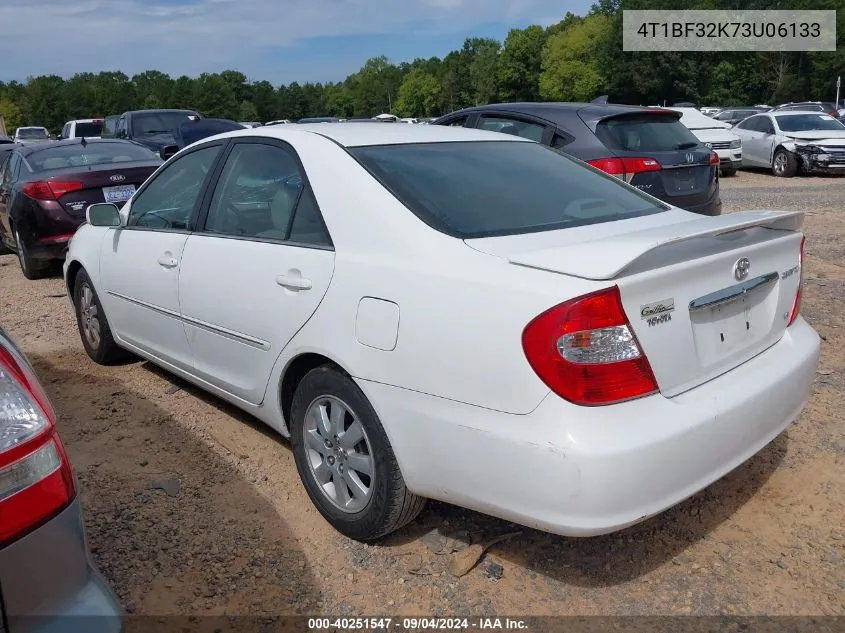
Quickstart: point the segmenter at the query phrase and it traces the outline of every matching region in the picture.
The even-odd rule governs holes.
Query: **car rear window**
[[[56,146],[33,152],[25,158],[30,171],[35,172],[112,163],[120,163],[136,161],[149,161],[160,160],[153,152],[142,146],[127,142],[98,142],[85,144],[76,144]]]
[[[24,139],[48,139],[49,137],[48,133],[46,129],[41,127],[31,127],[27,128],[19,128],[18,133],[19,138]]]
[[[651,113],[621,116],[601,120],[597,125],[596,134],[605,146],[612,150],[631,152],[655,152],[680,150],[695,147],[701,143],[686,126],[673,116]]]
[[[103,122],[91,122],[79,123],[76,124],[75,135],[77,137],[100,137],[103,129]]]
[[[560,153],[533,142],[509,141],[475,141],[372,146],[349,148],[352,155],[418,217],[436,230],[463,239],[544,231],[614,221],[662,212],[668,207],[614,178]]]

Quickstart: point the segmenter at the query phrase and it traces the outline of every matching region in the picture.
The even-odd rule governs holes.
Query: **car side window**
[[[574,137],[565,134],[555,133],[552,140],[551,147],[555,149],[563,149],[574,140]]]
[[[9,170],[8,177],[8,181],[13,181],[17,176],[21,162],[21,156],[17,153],[13,153],[11,157],[10,157],[8,169]]]
[[[9,179],[10,156],[4,156],[0,153],[0,187],[5,187]]]
[[[126,135],[127,125],[125,117],[121,117],[118,121],[116,125],[115,136],[120,138]]]
[[[543,125],[533,123],[511,118],[483,115],[480,119],[477,127],[481,129],[518,136],[538,142],[542,140],[543,134],[545,129]]]
[[[757,130],[765,134],[772,135],[776,132],[775,131],[772,123],[768,117],[759,117],[757,121]]]
[[[752,118],[748,119],[745,119],[736,124],[737,129],[742,129],[750,131],[755,131],[755,125],[756,119]]]
[[[162,169],[149,184],[132,199],[127,225],[142,228],[165,230],[186,230],[192,213],[196,205],[205,180],[220,150],[220,145],[215,145],[202,148],[181,156]]]
[[[443,125],[455,127],[465,127],[469,118],[469,115],[464,115],[453,119],[446,121]]]
[[[231,152],[222,171],[212,198],[204,231],[231,236],[302,242],[324,245],[330,244],[312,193],[307,188],[297,160],[292,151],[275,145],[260,143],[237,143]]]

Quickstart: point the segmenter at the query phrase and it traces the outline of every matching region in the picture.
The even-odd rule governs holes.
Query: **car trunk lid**
[[[75,217],[83,218],[88,205],[105,202],[114,202],[120,208],[125,202],[158,167],[160,163],[134,162],[117,167],[113,164],[108,164],[93,166],[82,171],[78,169],[63,171],[59,174],[52,175],[49,181],[80,183],[84,186],[58,196],[59,202],[68,213]]]
[[[524,251],[515,236],[508,237],[506,248],[496,244],[497,238],[467,241],[478,250],[506,258],[512,264],[602,282],[596,288],[616,284],[631,325],[651,365],[662,394],[671,398],[738,366],[780,340],[787,326],[800,281],[801,212],[746,211],[713,218],[700,218],[669,224],[639,226],[633,220],[626,230],[600,238]]]

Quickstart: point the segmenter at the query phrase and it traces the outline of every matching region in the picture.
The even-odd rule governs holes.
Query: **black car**
[[[769,108],[755,107],[736,107],[734,108],[727,108],[720,111],[711,117],[716,120],[733,125],[734,125],[749,117],[769,110]]]
[[[161,149],[159,153],[162,159],[166,160],[184,148],[207,137],[226,132],[244,129],[242,124],[231,120],[221,119],[194,119],[183,122],[175,131],[174,136],[175,143]]]
[[[681,114],[675,111],[643,107],[597,103],[512,103],[481,106],[458,111],[435,120],[433,124],[470,127],[512,134],[533,140],[586,162],[668,203],[690,211],[707,215],[718,215],[722,212],[719,188],[719,158],[679,121]]]
[[[63,260],[68,242],[80,224],[85,221],[87,206],[108,201],[121,207],[163,161],[148,148],[136,143],[114,139],[73,139],[15,148],[0,166],[0,247],[4,246],[17,253],[22,271],[28,279],[37,279],[48,272],[54,260]]]
[[[191,110],[161,109],[157,110],[142,110],[125,112],[118,118],[115,129],[114,138],[132,140],[145,146],[157,153],[165,147],[176,144],[175,131],[183,122],[202,118],[199,113]]]

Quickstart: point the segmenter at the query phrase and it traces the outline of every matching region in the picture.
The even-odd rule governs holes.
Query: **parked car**
[[[294,123],[290,120],[286,119],[281,119],[283,120],[276,120],[268,122],[263,125],[267,126],[274,125],[291,124]]]
[[[712,116],[716,120],[733,125],[751,116],[768,110],[766,108],[752,107],[746,107],[744,108],[731,108],[722,110],[714,115]]]
[[[175,131],[175,144],[162,149],[159,154],[162,159],[167,160],[185,147],[204,138],[225,132],[243,129],[242,123],[224,119],[197,119],[183,122]]]
[[[795,111],[810,112],[823,112],[838,119],[839,113],[838,108],[834,102],[818,102],[808,101],[806,102],[798,102],[779,105],[772,109],[773,112]]]
[[[0,630],[16,633],[46,633],[52,631],[67,631],[73,633],[117,633],[123,630],[121,610],[114,595],[93,566],[86,543],[77,482],[56,427],[56,413],[30,364],[4,331],[0,328],[0,619]]]
[[[85,119],[70,121],[63,126],[62,132],[58,135],[57,140],[81,138],[92,139],[96,139],[101,138],[104,124],[104,119]]]
[[[21,145],[31,145],[50,141],[52,140],[47,129],[40,126],[28,126],[26,127],[20,127],[16,129],[13,139],[14,142]]]
[[[742,164],[742,153],[741,140],[737,135],[730,131],[731,125],[714,119],[705,115],[693,108],[671,108],[681,113],[681,123],[686,127],[707,147],[713,150],[719,158],[722,175],[731,176],[735,175],[737,170]]]
[[[143,145],[157,153],[167,146],[175,143],[174,133],[176,128],[182,123],[189,120],[202,118],[197,112],[190,110],[139,110],[127,112],[121,115],[117,122],[114,137],[121,139],[132,140]]]
[[[0,136],[0,168],[10,152],[17,147],[12,138],[7,136]]]
[[[307,117],[307,118],[298,119],[297,123],[301,124],[316,123],[333,123],[340,122],[340,119],[333,117]]]
[[[707,116],[711,116],[717,113],[724,108],[718,107],[702,107],[700,110],[701,113]]]
[[[239,122],[240,125],[244,128],[254,128],[262,126],[262,123],[258,122]]]
[[[509,103],[468,108],[442,117],[433,122],[438,125],[473,127],[520,136],[543,144],[573,156],[626,181],[645,192],[671,204],[703,215],[719,215],[722,207],[719,191],[719,157],[708,148],[680,122],[680,113],[672,110],[599,103]]]
[[[821,112],[808,112],[780,110],[753,116],[739,123],[733,130],[742,140],[744,150],[743,165],[770,168],[775,176],[792,177],[800,171],[824,171],[834,173],[845,173],[845,125],[836,119]]]
[[[70,247],[64,270],[85,350],[96,363],[108,363],[131,351],[247,411],[290,439],[297,468],[312,502],[333,526],[354,539],[375,539],[414,519],[427,496],[556,533],[584,536],[607,533],[641,521],[685,499],[751,457],[789,425],[806,402],[818,363],[820,339],[799,315],[802,255],[801,212],[739,212],[709,219],[684,211],[562,153],[516,136],[458,127],[363,124],[261,127],[202,140],[168,161],[121,210],[106,204],[93,205]]]
[[[30,279],[36,279],[48,273],[54,261],[63,259],[67,244],[79,225],[85,221],[85,210],[89,204],[108,201],[121,206],[161,163],[161,159],[143,146],[132,142],[113,139],[92,140],[83,139],[62,141],[15,149],[0,169],[0,243],[16,253],[24,276]]]

